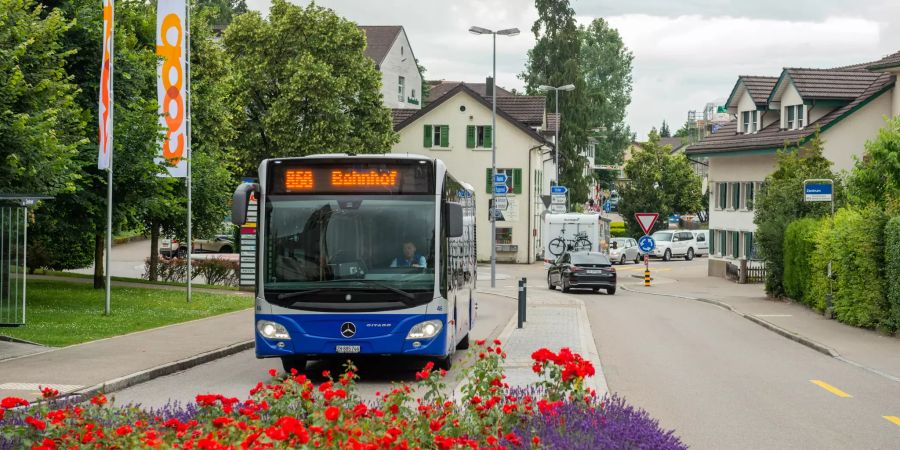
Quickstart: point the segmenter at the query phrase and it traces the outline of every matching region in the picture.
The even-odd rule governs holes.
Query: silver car
[[[610,240],[609,251],[610,260],[614,263],[624,264],[627,262],[639,263],[642,256],[641,252],[635,239],[629,238],[614,238]]]

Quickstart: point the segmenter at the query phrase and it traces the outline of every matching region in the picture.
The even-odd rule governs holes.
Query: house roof
[[[485,97],[474,90],[466,83],[459,83],[458,85],[421,109],[409,109],[414,113],[398,112],[403,110],[392,110],[395,131],[399,131],[439,106],[460,92],[464,92],[488,108],[493,107],[489,97]],[[542,136],[526,121],[533,120],[535,103],[532,99],[524,102],[515,101],[503,103],[498,96],[497,109],[497,115],[508,121],[519,128],[534,139],[542,143],[553,146]],[[541,100],[541,109],[544,104],[544,97],[520,96],[526,99],[536,98]]]
[[[787,85],[786,81],[790,80],[804,100],[816,99],[845,100],[849,101],[857,98],[864,93],[873,82],[880,77],[881,73],[857,70],[814,69],[802,68],[785,68],[769,96],[769,103],[779,97]]]
[[[394,126],[398,125],[418,111],[418,109],[406,108],[394,108],[396,109],[391,109],[392,119]]]
[[[382,63],[402,30],[402,26],[358,26],[365,33],[367,45],[364,52],[365,56],[373,60],[378,67]]]
[[[434,101],[442,96],[463,82],[459,81],[433,80],[427,81],[429,88],[429,94],[426,103]],[[486,83],[467,83],[466,84],[469,88],[483,96],[486,96]],[[508,96],[514,96],[515,94],[501,87],[497,86],[497,97]],[[500,104],[498,101],[498,107]]]
[[[560,115],[557,113],[547,113],[547,121],[546,126],[542,131],[549,133],[554,133],[557,131],[557,127],[559,123],[559,119]],[[499,101],[498,104],[499,106]]]
[[[741,75],[740,76],[726,102],[727,107],[736,106],[738,100],[735,96],[740,90],[742,86],[746,89],[757,107],[762,107],[767,105],[769,95],[778,80],[778,77]],[[735,102],[733,106],[732,103]]]
[[[880,70],[884,69],[900,67],[900,51],[896,52],[896,53],[889,55],[882,59],[878,61],[872,63],[865,67],[869,70]]]
[[[718,132],[707,137],[701,142],[693,144],[685,150],[687,155],[707,155],[749,150],[772,151],[782,148],[785,144],[794,145],[801,145],[810,139],[817,130],[824,131],[867,104],[872,100],[888,90],[895,85],[895,77],[886,73],[876,73],[874,78],[852,101],[832,111],[800,130],[781,130],[779,120],[755,133],[749,134],[737,134],[737,122],[729,123],[721,128]],[[838,93],[849,92],[856,88],[855,80],[849,88],[843,89],[837,87],[831,88]]]
[[[682,138],[678,137],[664,137],[660,139],[660,145],[664,146],[668,145],[671,146],[671,153],[674,153],[682,147],[684,146]]]

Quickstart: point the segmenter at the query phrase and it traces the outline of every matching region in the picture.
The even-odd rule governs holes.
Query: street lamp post
[[[559,175],[559,153],[560,149],[559,140],[559,129],[561,122],[561,117],[559,111],[559,97],[558,95],[560,90],[565,91],[571,91],[576,88],[573,84],[563,85],[565,86],[556,87],[545,85],[538,86],[538,91],[545,92],[552,90],[555,92],[555,113],[557,117],[557,122],[555,128],[555,138],[554,143],[555,147],[555,160],[556,180],[556,184],[560,186]]]
[[[493,68],[492,89],[492,166],[491,186],[492,198],[490,211],[492,240],[491,245],[491,288],[496,287],[496,216],[494,210],[496,206],[496,190],[492,185],[497,173],[496,164],[496,35],[514,36],[520,34],[518,28],[512,28],[495,31],[480,27],[474,26],[469,28],[469,32],[478,35],[491,34],[493,41],[493,47],[492,64]]]

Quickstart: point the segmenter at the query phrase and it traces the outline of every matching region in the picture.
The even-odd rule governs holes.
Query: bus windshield
[[[308,196],[278,195],[266,197],[264,244],[265,253],[264,285],[266,292],[279,293],[330,289],[378,291],[430,292],[434,290],[435,198],[428,195],[412,195]]]

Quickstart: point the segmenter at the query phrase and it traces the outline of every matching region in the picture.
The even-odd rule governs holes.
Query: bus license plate
[[[339,353],[358,353],[361,351],[361,347],[358,345],[337,345],[336,348],[336,352]]]

